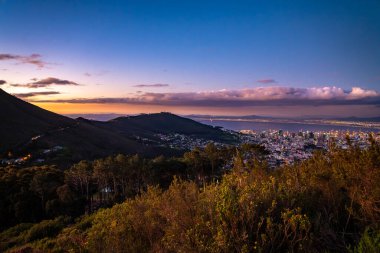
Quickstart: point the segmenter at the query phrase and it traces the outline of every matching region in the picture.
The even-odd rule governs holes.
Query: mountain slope
[[[145,114],[137,116],[121,117],[105,122],[88,120],[81,118],[75,120],[70,118],[53,113],[28,103],[9,94],[0,89],[0,158],[5,158],[9,152],[13,154],[12,158],[17,158],[30,153],[34,159],[39,158],[44,151],[60,145],[63,149],[59,162],[68,164],[83,159],[92,159],[118,153],[131,154],[141,153],[148,156],[161,155],[174,155],[185,150],[184,146],[174,150],[163,144],[157,134],[181,134],[198,139],[211,140],[227,143],[234,141],[233,136],[217,128],[169,113]],[[144,138],[154,141],[142,143]]]
[[[84,158],[88,159],[93,157],[102,156],[118,152],[127,153],[138,153],[145,152],[146,148],[141,144],[125,137],[123,137],[111,131],[53,113],[23,101],[1,90],[0,91],[0,115],[1,119],[0,126],[0,154],[9,151],[20,152],[60,146],[67,148],[70,154],[70,159],[76,160]]]
[[[170,134],[174,133],[181,134],[197,138],[206,139],[223,142],[229,142],[233,141],[232,136],[218,128],[200,123],[196,121],[169,113],[161,112],[163,113],[143,114],[137,116],[119,117],[106,122],[82,120],[82,121],[86,121],[96,126],[111,130],[125,136],[138,136],[148,138],[153,138],[157,134]]]
[[[13,96],[0,89],[0,116],[1,120],[0,127],[0,152],[4,151],[4,149],[18,145],[35,136],[50,130],[56,129],[62,127],[67,127],[75,124],[75,120],[53,113],[28,103]]]

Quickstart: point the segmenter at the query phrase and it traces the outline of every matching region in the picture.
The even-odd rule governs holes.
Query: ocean
[[[292,132],[307,131],[314,131],[312,132],[321,131],[328,131],[332,130],[345,131],[352,131],[375,132],[380,132],[380,130],[375,128],[360,127],[348,126],[337,125],[325,124],[316,124],[294,123],[289,123],[267,122],[259,122],[245,121],[223,120],[214,120],[194,119],[199,122],[210,125],[215,126],[223,127],[223,128],[236,131],[245,130],[265,131],[266,130],[280,130]]]

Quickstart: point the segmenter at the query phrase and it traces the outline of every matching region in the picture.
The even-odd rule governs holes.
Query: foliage
[[[0,234],[1,243],[0,246],[0,250],[3,251],[18,245],[25,245],[21,247],[21,248],[32,243],[36,241],[37,245],[42,245],[46,244],[49,240],[49,238],[55,237],[59,232],[71,222],[71,219],[68,217],[59,216],[53,220],[45,220],[41,222],[36,224],[24,223],[20,224],[5,231]],[[16,247],[16,249],[20,249],[20,247]]]
[[[31,222],[35,222],[45,218],[48,218],[60,215],[60,206],[55,204],[58,197],[56,191],[59,186],[63,184],[64,177],[63,172],[57,169],[53,166],[47,166],[24,168],[19,168],[11,166],[0,168],[0,230],[19,223]]]
[[[91,194],[107,187],[111,189],[109,199],[115,199],[118,193],[126,192],[137,194],[110,208],[101,209],[90,215],[86,215],[62,230],[56,237],[37,240],[20,247],[28,247],[37,252],[186,252],[349,252],[377,252],[379,248],[380,208],[380,146],[373,142],[371,147],[365,151],[353,146],[346,150],[339,150],[333,147],[326,153],[318,152],[310,159],[302,163],[270,171],[261,157],[264,151],[254,153],[257,147],[245,147],[245,149],[230,149],[225,152],[210,146],[206,149],[196,149],[186,155],[182,161],[170,162],[161,157],[149,161],[136,157],[113,157],[94,162],[91,180],[95,183]],[[186,173],[181,173],[182,178],[175,177],[167,189],[157,186],[149,186],[152,182],[156,182],[152,172],[159,163],[161,172],[167,164],[177,167],[180,162],[186,164]],[[81,192],[79,177],[67,177],[72,172],[66,172],[66,184],[76,192]],[[229,166],[229,172],[221,176],[216,173]],[[26,235],[36,230],[34,226],[22,234]],[[23,242],[45,237],[37,232],[37,236]],[[124,166],[129,168],[127,173],[123,171]],[[36,228],[48,225],[44,222]],[[216,172],[211,173],[213,165]],[[53,230],[52,236],[59,230]]]
[[[25,240],[25,242],[29,242],[33,241],[47,237],[52,237],[58,234],[66,225],[70,223],[70,218],[61,216],[52,220],[46,220],[36,224],[30,228],[24,236]]]
[[[376,253],[380,251],[380,231],[370,230],[372,229],[366,229],[361,238],[357,246],[352,250],[350,250],[350,252],[355,253]]]
[[[32,223],[21,223],[4,231],[0,234],[0,250],[1,252],[16,245],[24,243],[24,239],[22,235],[22,233],[29,230],[33,225]]]

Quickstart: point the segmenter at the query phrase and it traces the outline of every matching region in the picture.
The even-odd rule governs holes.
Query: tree
[[[45,205],[48,198],[56,196],[56,190],[63,182],[63,177],[64,179],[63,173],[59,170],[55,168],[44,167],[39,170],[36,173],[33,177],[32,181],[30,183],[30,190],[36,194],[41,200],[41,205],[42,209],[46,211]]]
[[[87,202],[90,202],[90,194],[91,190],[90,187],[92,183],[93,173],[93,169],[92,164],[87,161],[83,160],[78,163],[74,165],[68,170],[65,173],[65,183],[66,183],[72,186],[77,190],[79,190],[82,195],[86,197]]]
[[[218,165],[219,165],[220,161],[220,157],[218,148],[216,147],[214,143],[211,142],[207,144],[204,150],[210,162],[211,166],[211,176],[214,176]]]

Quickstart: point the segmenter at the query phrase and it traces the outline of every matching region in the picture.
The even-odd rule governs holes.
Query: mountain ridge
[[[166,154],[179,154],[176,150],[160,145],[148,145],[140,141],[142,137],[158,140],[157,134],[165,134],[176,133],[218,141],[229,141],[229,135],[220,129],[169,113],[145,114],[136,116],[120,117],[104,122],[91,120],[83,118],[73,119],[51,112],[31,104],[11,95],[0,89],[0,117],[4,120],[0,122],[0,154],[3,158],[8,157],[7,153],[16,153],[20,156],[27,154],[31,150],[38,151],[49,149],[56,146],[67,148],[66,156],[61,160],[66,160],[71,162],[83,159],[92,159],[118,153],[131,154],[157,155]]]

